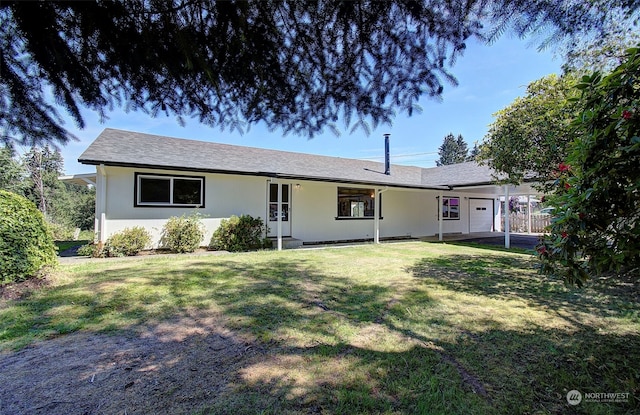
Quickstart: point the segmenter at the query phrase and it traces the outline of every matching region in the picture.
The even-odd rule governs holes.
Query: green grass
[[[89,243],[89,239],[85,240],[79,239],[80,240],[58,241],[54,241],[55,244],[58,249],[58,253],[61,253],[69,249],[77,246],[81,246],[85,245]]]
[[[61,266],[52,286],[21,300],[0,304],[0,348],[17,349],[33,342],[77,331],[102,332],[134,331],[192,310],[223,316],[227,327],[253,339],[267,351],[264,361],[238,370],[234,385],[200,413],[300,413],[477,414],[492,413],[515,414],[559,413],[619,414],[640,412],[640,321],[637,285],[595,283],[583,289],[570,289],[536,273],[534,260],[527,254],[465,246],[414,242],[333,249],[251,253],[214,256],[157,257],[122,261],[103,261]],[[574,388],[584,392],[630,392],[628,403],[582,403],[574,408],[567,404],[566,393]]]

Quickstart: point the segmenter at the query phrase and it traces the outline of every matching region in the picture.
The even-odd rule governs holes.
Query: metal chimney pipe
[[[389,133],[385,133],[384,135],[385,139],[385,175],[390,175],[390,163],[389,144],[389,139],[390,135]]]

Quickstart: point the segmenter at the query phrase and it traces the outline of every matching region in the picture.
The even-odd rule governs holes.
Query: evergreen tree
[[[14,148],[8,147],[0,147],[0,190],[4,190],[21,195],[24,195],[25,185],[24,179],[28,175],[24,167],[16,158]]]
[[[476,161],[480,153],[480,149],[478,143],[474,143],[474,146],[470,152],[466,160],[467,161]]]
[[[438,153],[440,157],[436,162],[437,166],[447,165],[461,163],[466,161],[468,150],[467,145],[461,134],[457,138],[451,133],[444,137],[443,143],[439,148]]]
[[[24,163],[28,172],[27,188],[25,190],[25,196],[33,202],[48,220],[54,220],[64,215],[68,207],[68,200],[63,183],[59,181],[58,177],[63,174],[63,160],[60,151],[46,145],[43,147],[32,147],[24,156]]]
[[[457,84],[449,70],[470,39],[493,40],[508,30],[521,37],[541,33],[549,41],[597,36],[608,31],[614,21],[637,19],[637,1],[590,0],[526,1],[521,0],[417,1],[296,1],[278,0],[225,2],[211,0],[32,2],[0,1],[0,127],[2,143],[14,141],[28,146],[51,142],[66,143],[72,136],[64,129],[53,102],[63,107],[81,128],[85,125],[80,109],[84,106],[102,115],[115,105],[156,115],[196,118],[200,123],[239,131],[260,121],[270,128],[312,136],[328,128],[338,131],[335,122],[341,117],[347,127],[368,129],[390,121],[400,111],[412,114],[423,96],[440,97],[445,83]]]

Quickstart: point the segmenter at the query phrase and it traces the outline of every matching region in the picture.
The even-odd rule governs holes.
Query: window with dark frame
[[[204,177],[172,176],[137,173],[135,175],[135,206],[166,207],[204,207]]]
[[[375,189],[338,187],[337,192],[337,218],[374,218],[375,214]],[[380,204],[380,215],[382,215],[381,206]]]
[[[441,205],[442,212],[442,216],[444,220],[460,220],[460,197],[443,197]]]

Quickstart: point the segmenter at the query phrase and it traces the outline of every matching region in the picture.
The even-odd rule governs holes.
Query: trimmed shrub
[[[35,276],[46,266],[57,264],[57,251],[50,231],[42,214],[31,201],[21,196],[0,189],[0,284],[22,281]]]
[[[204,234],[204,227],[201,222],[201,215],[196,213],[188,216],[183,215],[179,217],[172,217],[165,223],[161,240],[161,246],[174,252],[181,253],[193,252],[200,247]]]
[[[133,227],[131,228],[125,228],[124,230],[113,235],[108,238],[104,246],[103,255],[111,257],[134,256],[150,244],[151,240],[150,234],[142,227]]]
[[[56,223],[50,222],[46,222],[52,235],[53,241],[68,241],[73,239],[74,231],[71,227]]]
[[[239,217],[233,216],[228,219],[223,219],[220,225],[213,234],[209,248],[215,250],[224,250],[233,252],[254,250],[266,248],[271,245],[270,241],[264,237],[266,230],[263,220],[260,218],[254,218],[249,215],[243,215]]]

